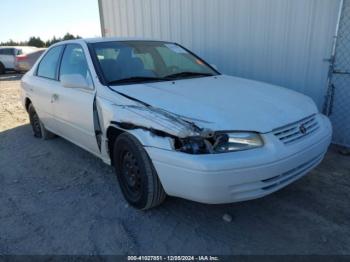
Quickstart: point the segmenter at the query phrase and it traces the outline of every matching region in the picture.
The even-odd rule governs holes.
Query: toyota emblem
[[[307,130],[305,126],[303,125],[302,124],[299,128],[299,129],[302,134],[306,134]]]

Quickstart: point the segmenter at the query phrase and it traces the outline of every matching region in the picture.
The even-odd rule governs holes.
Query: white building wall
[[[323,104],[329,63],[323,60],[330,58],[339,10],[340,0],[99,0],[103,35],[108,36],[138,36],[178,42],[192,50],[210,63],[217,65],[222,73],[259,80],[287,87],[304,93],[311,96],[321,109]]]

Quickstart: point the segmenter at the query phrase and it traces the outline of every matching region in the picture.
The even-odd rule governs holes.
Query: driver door
[[[99,154],[99,150],[95,134],[93,116],[93,107],[95,92],[85,55],[84,50],[80,44],[67,44],[63,54],[59,72],[59,82],[62,75],[78,74],[84,77],[89,85],[89,88],[64,88],[61,82],[52,97],[54,118],[55,118],[57,125],[58,133],[67,139],[92,153]]]

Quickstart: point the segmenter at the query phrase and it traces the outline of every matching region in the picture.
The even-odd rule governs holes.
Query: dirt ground
[[[278,192],[261,199],[227,205],[205,205],[170,197],[161,207],[146,212],[138,211],[128,206],[121,194],[113,169],[95,157],[74,145],[60,138],[47,141],[35,139],[32,135],[27,116],[19,101],[19,77],[11,75],[0,76],[0,254],[191,254],[350,254],[350,157],[338,154],[337,148],[332,147],[322,164],[307,176]],[[223,221],[224,213],[232,216],[232,222]]]

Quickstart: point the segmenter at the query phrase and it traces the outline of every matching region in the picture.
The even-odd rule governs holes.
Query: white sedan
[[[29,116],[35,137],[46,139],[58,135],[74,143],[102,159],[106,163],[114,166],[122,192],[129,203],[138,209],[148,209],[161,203],[167,195],[179,197],[204,203],[229,203],[262,197],[282,188],[305,175],[321,162],[331,141],[332,129],[329,119],[320,113],[312,100],[306,96],[288,89],[245,79],[220,74],[216,69],[188,50],[176,43],[135,39],[100,38],[65,41],[54,45],[47,50],[35,65],[22,79],[22,99]]]

